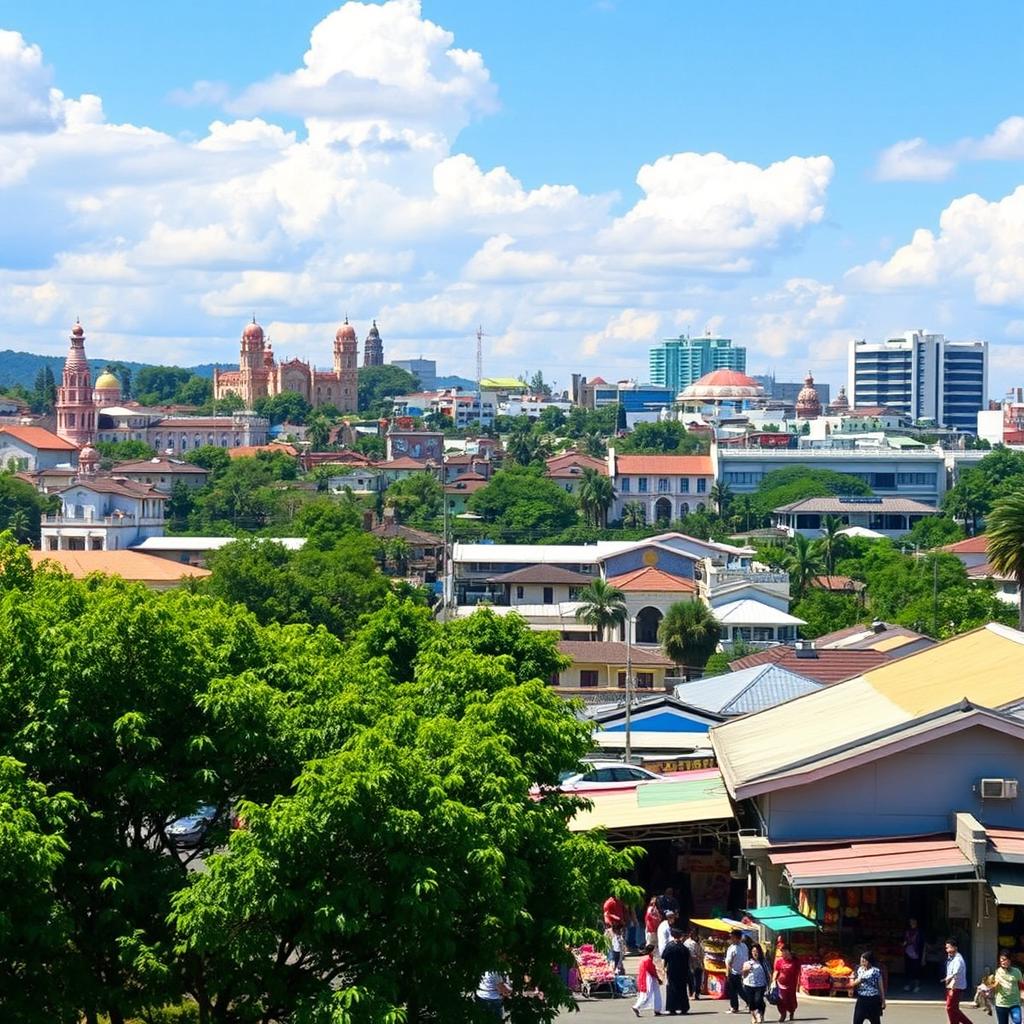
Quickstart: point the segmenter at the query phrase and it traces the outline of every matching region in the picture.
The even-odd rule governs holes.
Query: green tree
[[[507,457],[516,464],[523,467],[536,463],[540,463],[550,455],[550,448],[543,436],[533,429],[526,418],[522,417],[523,423],[516,424],[506,440],[504,445]]]
[[[1024,630],[1024,491],[1019,491],[997,501],[989,514],[987,522],[987,558],[995,570],[1017,581],[1019,606],[1019,627]]]
[[[386,452],[386,443],[384,438],[376,434],[368,435],[364,434],[356,438],[354,449],[369,458],[380,460],[384,459]]]
[[[121,440],[110,442],[96,442],[95,447],[103,460],[108,460],[115,463],[125,461],[134,461],[152,458],[156,455],[155,449],[143,441],[135,440]]]
[[[419,385],[417,377],[397,367],[389,365],[360,367],[358,371],[358,407],[361,412],[366,412],[373,416],[390,416],[392,412],[390,399],[395,396],[414,393]]]
[[[576,612],[576,619],[589,625],[594,629],[598,640],[604,640],[608,633],[621,627],[626,621],[627,609],[623,592],[603,579],[596,578],[578,594],[580,605]]]
[[[490,531],[503,541],[512,543],[535,542],[569,527],[577,521],[576,505],[570,495],[552,481],[543,476],[539,468],[513,466],[496,473],[487,485],[472,495],[468,503],[470,510],[482,516]]]
[[[639,422],[625,438],[619,439],[615,442],[616,451],[621,454],[639,453],[704,454],[709,451],[709,440],[704,436],[688,432],[683,424],[675,420],[652,422]]]
[[[801,628],[801,634],[807,638],[815,638],[855,624],[863,619],[864,615],[863,609],[855,597],[845,594],[834,593],[821,589],[812,588],[792,607],[792,614],[804,620],[806,625]]]
[[[196,506],[194,489],[179,479],[174,484],[165,506],[165,515],[170,526],[174,529],[179,530],[183,529]]]
[[[943,515],[922,517],[901,539],[901,544],[924,550],[955,543],[965,538],[964,530],[950,517]]]
[[[192,375],[190,370],[169,366],[145,366],[139,370],[135,380],[135,390],[138,401],[144,405],[155,405],[171,402],[180,387],[186,383]]]
[[[38,546],[40,535],[41,518],[44,514],[52,512],[59,499],[43,495],[32,485],[8,472],[0,472],[0,531],[10,530],[18,541],[30,541]]]
[[[582,471],[577,492],[577,499],[585,520],[596,528],[607,526],[607,512],[614,501],[615,495],[613,484],[610,477],[586,466]]]
[[[623,517],[622,522],[624,527],[634,529],[643,528],[646,524],[646,511],[644,506],[640,501],[635,501],[626,502],[623,507]]]
[[[666,656],[670,658],[679,666],[683,667],[688,678],[691,670],[703,670],[706,663],[715,650],[719,642],[721,627],[712,610],[702,600],[676,602],[668,608],[658,628],[658,639]]]
[[[255,411],[269,418],[272,424],[280,424],[286,421],[293,424],[300,425],[305,423],[312,410],[311,404],[299,393],[292,391],[284,391],[275,395],[259,399],[255,404]]]
[[[329,443],[331,428],[329,421],[318,412],[308,417],[305,436],[310,445],[311,451],[321,451],[326,449]]]
[[[802,466],[794,466],[770,472],[764,476],[751,500],[753,514],[757,519],[757,525],[767,525],[774,508],[810,497],[824,497],[836,495],[871,495],[871,489],[867,483],[852,475],[829,470],[817,470]]]
[[[583,435],[580,441],[579,450],[585,454],[598,458],[604,458],[607,454],[607,445],[603,436],[596,431],[592,431]]]
[[[561,430],[564,426],[566,422],[566,415],[563,410],[555,406],[550,406],[543,409],[538,419],[538,424],[539,428],[546,433],[554,433]]]
[[[399,522],[429,526],[442,514],[443,489],[436,477],[430,471],[413,474],[390,485],[384,495],[385,506],[393,508]]]
[[[528,386],[531,394],[536,396],[545,397],[550,397],[552,392],[551,387],[545,382],[542,370],[538,370],[530,377]]]
[[[173,402],[177,404],[200,406],[205,406],[212,403],[213,394],[212,379],[195,374],[193,374],[180,385],[174,393]]]
[[[943,501],[943,508],[952,518],[964,524],[969,536],[973,536],[977,531],[979,518],[985,514],[990,506],[992,493],[991,486],[979,469],[966,471],[956,486],[947,493]]]
[[[225,472],[231,464],[233,460],[226,449],[212,445],[203,445],[188,452],[185,456],[185,461],[202,467],[210,471],[210,483]]]
[[[801,600],[807,592],[815,577],[823,573],[825,567],[815,545],[806,537],[797,532],[792,539],[785,563],[790,576],[792,594],[797,600]]]
[[[822,522],[821,536],[817,543],[818,548],[827,573],[832,576],[835,572],[835,565],[838,558],[842,556],[846,548],[847,538],[841,531],[846,527],[841,519],[834,515],[827,515]]]

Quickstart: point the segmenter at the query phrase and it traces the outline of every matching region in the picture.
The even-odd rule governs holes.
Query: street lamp
[[[632,658],[632,632],[634,627],[635,619],[627,614],[626,625],[626,675],[625,684],[626,697],[625,720],[625,760],[627,764],[632,763],[631,728],[631,716],[633,685]]]

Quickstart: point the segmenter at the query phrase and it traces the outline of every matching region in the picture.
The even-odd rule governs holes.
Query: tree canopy
[[[471,496],[468,503],[470,509],[480,515],[496,539],[511,543],[538,542],[563,530],[577,522],[577,510],[573,498],[552,481],[544,477],[540,468],[513,466],[496,473],[489,483]]]
[[[417,377],[398,367],[386,365],[362,367],[358,371],[358,405],[359,411],[375,416],[391,416],[391,403],[387,400],[394,396],[415,392],[418,386]]]

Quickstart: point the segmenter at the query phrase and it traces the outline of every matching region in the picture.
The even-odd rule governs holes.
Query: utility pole
[[[482,330],[482,325],[479,325],[475,335],[476,339],[476,380],[478,396],[480,393],[483,373],[482,364],[482,344],[483,338],[487,336]]]
[[[938,640],[938,630],[937,626],[938,614],[938,556],[933,553],[933,638]]]
[[[632,693],[632,681],[633,677],[632,666],[632,619],[627,613],[626,626],[626,682],[625,735],[625,763],[632,763],[631,728]]]

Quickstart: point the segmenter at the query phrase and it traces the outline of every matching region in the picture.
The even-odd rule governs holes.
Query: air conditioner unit
[[[747,860],[743,855],[733,857],[733,866],[729,876],[736,880],[747,880],[749,876],[749,865]]]
[[[981,799],[1016,799],[1018,794],[1018,779],[982,778],[979,787]]]

